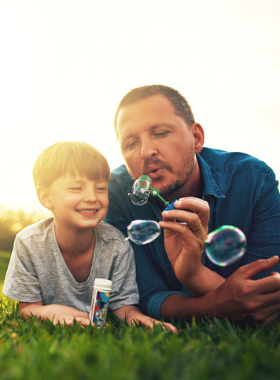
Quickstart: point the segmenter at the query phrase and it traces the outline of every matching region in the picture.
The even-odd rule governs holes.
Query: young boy
[[[112,280],[112,289],[109,302],[109,308],[117,317],[130,323],[139,322],[146,326],[152,327],[159,322],[142,314],[136,306],[140,301],[135,276],[134,254],[129,242],[125,241],[123,234],[112,226],[102,221],[107,214],[108,206],[108,182],[110,174],[109,166],[102,154],[90,145],[80,142],[60,142],[49,147],[38,156],[33,169],[33,176],[38,198],[41,204],[53,213],[53,217],[47,218],[24,229],[16,237],[11,258],[4,283],[3,294],[18,301],[20,313],[25,319],[32,315],[43,320],[52,320],[54,324],[58,323],[72,325],[75,320],[83,326],[91,324],[88,315],[90,308],[94,282],[94,278],[104,278]],[[166,323],[166,328],[175,333],[176,329],[173,325]]]

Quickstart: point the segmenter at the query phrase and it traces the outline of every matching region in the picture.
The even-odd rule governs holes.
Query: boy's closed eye
[[[78,187],[70,187],[69,190],[74,191],[79,191],[83,188],[76,186]]]
[[[95,191],[100,192],[107,192],[108,191],[108,187],[106,186],[99,186],[95,188]]]

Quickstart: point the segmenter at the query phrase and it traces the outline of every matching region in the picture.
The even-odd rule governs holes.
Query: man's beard
[[[166,196],[171,195],[176,192],[178,191],[188,182],[192,175],[195,169],[196,165],[196,158],[194,153],[190,154],[184,158],[183,162],[180,168],[178,169],[176,177],[173,182],[172,182],[163,188],[162,188],[160,192],[161,196]]]
[[[188,182],[192,175],[195,169],[197,163],[196,159],[195,150],[194,147],[187,155],[183,157],[182,165],[176,171],[177,174],[175,179],[169,184],[160,190],[161,196],[166,196],[170,195],[179,190]],[[145,160],[142,174],[145,174],[145,171],[149,165],[156,164],[160,165],[167,170],[172,173],[174,173],[172,166],[167,163],[162,161],[156,158],[155,159]],[[134,181],[140,177],[134,177],[132,172],[129,170],[128,166],[126,166],[129,173]]]

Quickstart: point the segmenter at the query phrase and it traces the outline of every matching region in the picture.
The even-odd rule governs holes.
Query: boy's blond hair
[[[109,164],[103,155],[96,149],[87,143],[76,141],[67,141],[63,142],[59,142],[52,145],[40,153],[35,162],[33,169],[33,177],[36,189],[40,186],[47,188],[56,180],[66,174],[67,172],[73,175],[78,174],[86,177],[91,180],[96,180],[103,179],[109,182],[110,172]]]

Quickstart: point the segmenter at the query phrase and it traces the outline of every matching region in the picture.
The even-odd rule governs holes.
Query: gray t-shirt
[[[114,227],[104,222],[99,223],[93,230],[95,237],[94,255],[90,274],[87,280],[81,283],[77,282],[70,271],[62,255],[55,236],[54,221],[51,217],[30,226],[21,231],[16,237],[2,292],[10,298],[18,301],[31,303],[42,301],[44,305],[55,304],[70,306],[82,311],[89,312],[90,308],[95,278],[103,278],[112,280],[112,288],[109,303],[109,309],[113,311],[123,306],[139,304],[139,295],[136,280],[134,254],[129,242],[125,241],[123,234]]]

